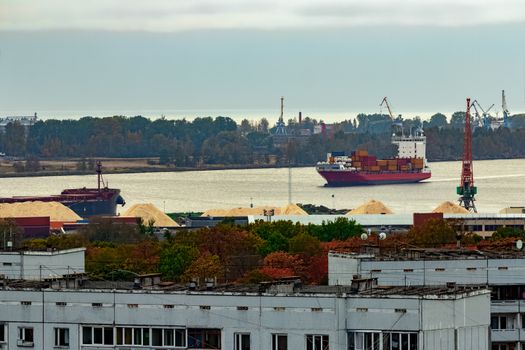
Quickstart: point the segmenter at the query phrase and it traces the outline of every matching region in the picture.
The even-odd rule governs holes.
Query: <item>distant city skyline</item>
[[[180,115],[172,112],[189,111],[192,116],[223,115],[230,111],[263,112],[267,118],[278,117],[279,96],[285,96],[287,117],[294,117],[300,110],[306,115],[322,115],[336,112],[353,118],[358,112],[377,113],[382,98],[388,95],[396,114],[429,116],[435,112],[449,113],[463,109],[465,97],[477,98],[484,107],[495,103],[495,110],[501,110],[501,90],[505,89],[510,112],[517,113],[525,111],[525,5],[522,1],[402,1],[372,0],[365,3],[356,1],[291,1],[286,4],[269,1],[136,1],[126,0],[76,2],[61,0],[46,1],[6,0],[0,6],[0,115],[38,113],[45,118],[89,115],[102,116],[114,114],[158,116]]]

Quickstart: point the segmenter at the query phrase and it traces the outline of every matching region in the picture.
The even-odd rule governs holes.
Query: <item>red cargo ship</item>
[[[392,184],[420,182],[431,177],[431,172],[427,164],[425,156],[426,144],[426,138],[420,130],[415,136],[393,136],[392,143],[398,145],[398,157],[390,159],[377,159],[374,155],[369,155],[366,150],[359,150],[352,152],[349,157],[343,152],[333,152],[328,154],[326,161],[317,163],[316,170],[327,182],[326,186],[346,186]]]

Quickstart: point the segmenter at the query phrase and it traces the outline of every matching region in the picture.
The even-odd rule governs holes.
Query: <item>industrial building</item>
[[[6,283],[0,291],[0,349],[76,349],[89,350],[112,349],[211,349],[246,350],[422,350],[446,349],[489,350],[490,294],[486,288],[453,286],[373,288],[373,280],[356,281],[350,286],[302,286],[298,280],[289,280],[276,283],[220,287],[207,285],[203,289],[166,284],[145,286],[139,283],[120,283],[84,281],[75,288],[55,288],[57,284],[43,285],[41,281]]]
[[[351,283],[354,275],[377,279],[380,285],[405,286],[445,285],[456,283],[478,285],[485,285],[491,289],[491,335],[492,349],[499,350],[520,350],[525,348],[525,254],[519,250],[507,252],[488,252],[461,250],[419,249],[411,249],[394,253],[384,253],[380,255],[343,253],[330,252],[329,257],[329,285],[347,285]]]

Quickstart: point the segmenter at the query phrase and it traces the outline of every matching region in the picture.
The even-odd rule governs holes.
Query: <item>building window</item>
[[[510,329],[514,329],[514,317],[507,315],[497,315],[491,317],[491,329],[499,330]]]
[[[221,333],[220,329],[209,329],[196,328],[192,329],[188,329],[188,349],[221,349]]]
[[[329,350],[329,336],[327,335],[306,335],[306,350]]]
[[[288,350],[287,343],[288,345],[287,338],[287,334],[272,334],[272,350]]]
[[[32,327],[19,327],[18,330],[18,340],[17,345],[20,346],[30,347],[34,346],[34,331]]]
[[[184,348],[186,345],[186,333],[184,329],[177,329],[151,328],[151,340],[152,346],[176,347],[180,347]]]
[[[348,332],[348,350],[379,350],[381,341],[381,334],[378,332]]]
[[[7,342],[6,331],[6,325],[4,324],[0,324],[0,343],[4,343]]]
[[[484,231],[495,231],[499,228],[504,226],[501,225],[485,225],[484,227]]]
[[[250,350],[250,334],[248,333],[235,333],[234,336],[234,349],[237,350]]]
[[[69,348],[69,329],[67,328],[54,328],[54,346],[57,347],[65,347]]]
[[[104,327],[86,326],[82,326],[82,344],[87,345],[114,345],[113,328],[111,327]]]
[[[383,350],[418,350],[418,333],[398,332],[384,332],[383,335]]]
[[[492,344],[491,349],[494,350],[509,350],[509,345],[507,344]]]

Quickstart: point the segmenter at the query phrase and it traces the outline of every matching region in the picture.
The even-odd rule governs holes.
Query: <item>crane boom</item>
[[[383,106],[385,103],[388,110],[390,117],[394,122],[394,118],[395,120],[390,104],[388,102],[387,97],[384,97],[381,103],[380,102],[380,106]]]

